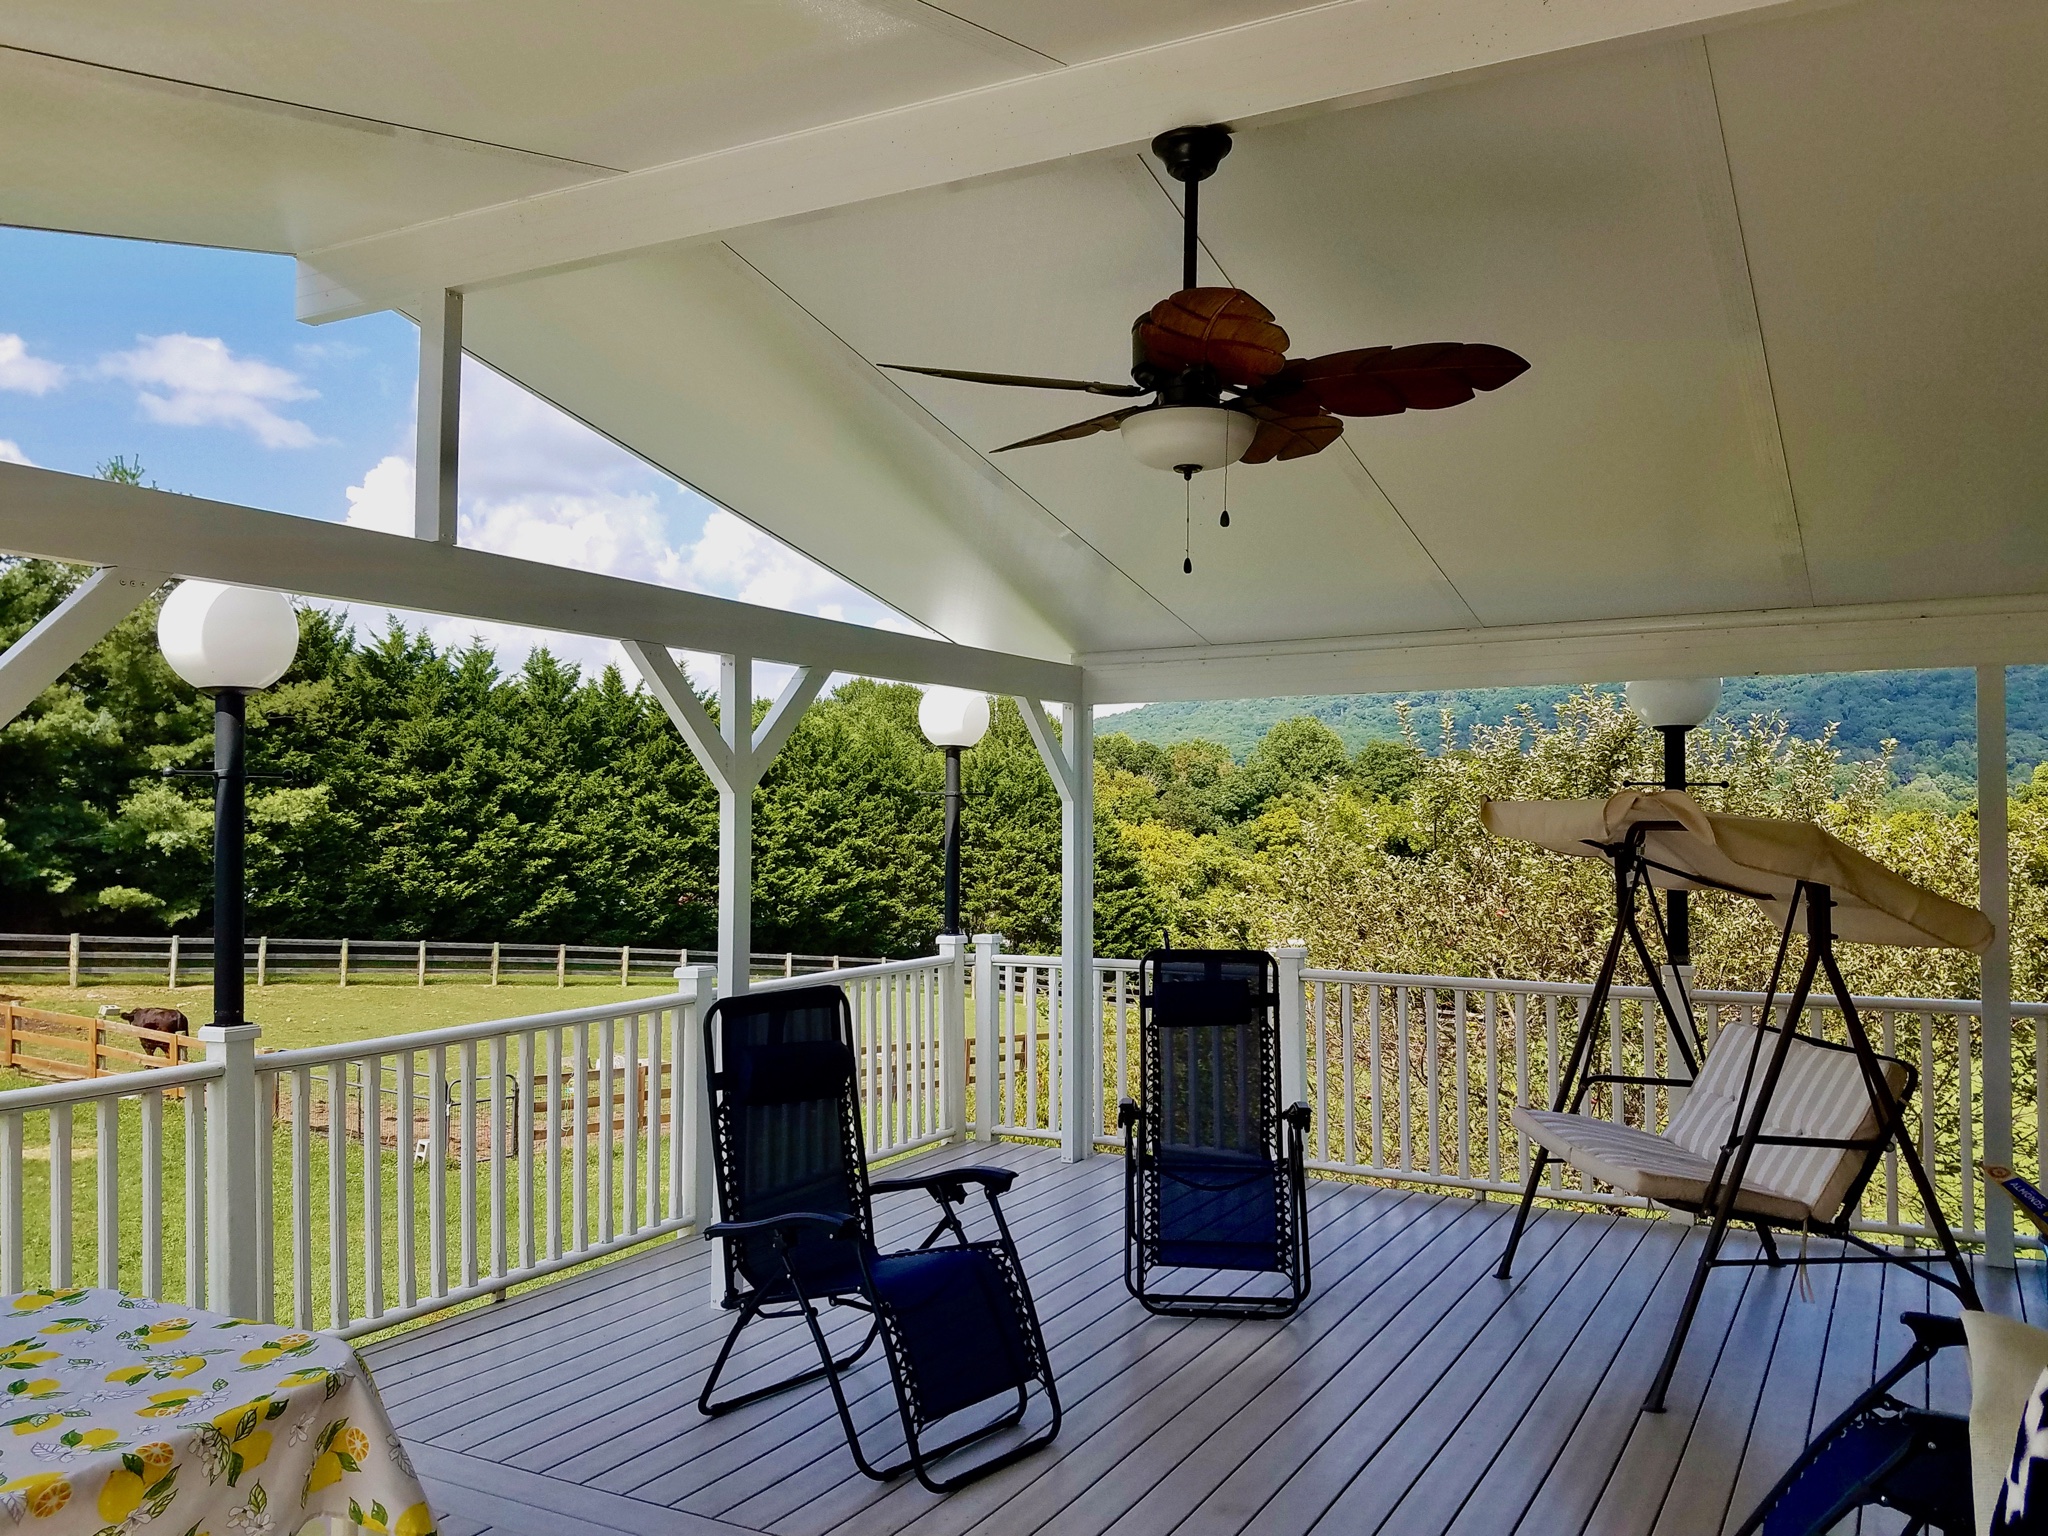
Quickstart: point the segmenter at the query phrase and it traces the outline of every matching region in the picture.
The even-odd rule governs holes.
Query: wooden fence
[[[117,1019],[65,1014],[0,999],[0,1067],[43,1079],[69,1081],[92,1079],[154,1067],[177,1065],[204,1059],[204,1047],[187,1036],[142,1028]]]
[[[679,965],[715,963],[713,951],[629,945],[608,946],[499,942],[285,938],[258,935],[248,939],[248,963],[259,988],[273,981],[331,980],[342,986],[363,982],[411,982],[422,987],[435,980],[498,983],[515,979],[552,978],[559,987],[574,981],[613,981],[621,985],[668,982]],[[0,933],[0,976],[63,979],[74,988],[87,979],[131,979],[171,987],[207,983],[212,952],[210,937]],[[752,956],[753,971],[760,977],[804,975],[879,962],[870,957],[760,952]]]

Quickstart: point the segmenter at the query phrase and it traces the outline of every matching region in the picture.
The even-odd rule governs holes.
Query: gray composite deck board
[[[1607,1212],[1544,1211],[1534,1222],[1510,1284],[1493,1279],[1508,1204],[1328,1179],[1311,1184],[1315,1289],[1289,1323],[1152,1317],[1122,1290],[1122,1170],[1113,1156],[1069,1166],[1040,1146],[967,1144],[923,1153],[916,1170],[984,1161],[1018,1170],[1005,1206],[1033,1286],[1067,1414],[1055,1446],[949,1498],[858,1476],[823,1387],[804,1388],[708,1421],[694,1400],[731,1318],[715,1306],[716,1252],[691,1238],[665,1244],[363,1349],[453,1536],[555,1536],[565,1528],[639,1536],[1106,1536],[1353,1535],[1701,1536],[1732,1530],[1808,1437],[1906,1347],[1901,1310],[1955,1311],[1948,1294],[1896,1269],[1812,1265],[1810,1301],[1792,1268],[1713,1275],[1663,1416],[1637,1414],[1693,1269],[1700,1234],[1684,1225]],[[851,1411],[877,1456],[901,1446],[886,1369],[876,1351],[847,1376]],[[813,1358],[798,1325],[753,1327],[728,1379],[735,1390]],[[1986,1305],[2009,1314],[2048,1317],[2040,1262],[2027,1260],[2016,1275],[1977,1269]],[[907,1193],[876,1202],[884,1246],[915,1243],[928,1228],[929,1202]],[[1958,1357],[1907,1389],[1942,1409],[1963,1407],[1968,1385]],[[829,1324],[842,1348],[858,1339],[862,1319],[841,1311]]]

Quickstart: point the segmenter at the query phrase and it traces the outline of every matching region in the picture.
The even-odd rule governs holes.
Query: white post
[[[267,987],[267,936],[260,936],[258,941],[257,964],[257,987],[261,989]]]
[[[1280,1089],[1283,1108],[1308,1101],[1307,1068],[1307,1022],[1302,974],[1307,958],[1307,947],[1296,939],[1271,951],[1277,963],[1279,995],[1280,1061]]]
[[[1062,1160],[1076,1163],[1092,1155],[1101,1124],[1099,1062],[1103,1017],[1094,963],[1093,895],[1094,843],[1092,711],[1084,703],[1065,705],[1062,710],[1063,742],[1072,775],[1070,792],[1063,802],[1062,874],[1063,938],[1062,1014],[1061,1018]]]
[[[1976,668],[1978,825],[1981,909],[1994,927],[1993,944],[1980,961],[1983,1065],[1983,1152],[1986,1163],[2010,1165],[2012,1154],[2012,1075],[2006,688],[2005,667],[1999,665]],[[1988,1188],[1984,1189],[1987,1262],[1999,1268],[2014,1267],[2012,1207]]]
[[[500,983],[501,941],[494,941],[491,947],[490,974],[490,985],[496,988]]]
[[[720,785],[718,970],[721,996],[738,996],[749,990],[751,955],[752,822],[754,776],[750,760],[752,741],[752,658],[743,656],[721,657],[719,734],[733,768],[730,783]]]
[[[699,1232],[718,1218],[712,1127],[703,1030],[716,996],[716,967],[686,965],[677,967],[674,973],[678,991],[693,999],[680,1068],[683,1088],[682,1126],[678,1127],[686,1161],[685,1190],[692,1221]],[[714,1302],[724,1300],[723,1264],[715,1262],[709,1269]]]
[[[625,945],[621,947],[620,970],[620,984],[622,988],[630,986],[631,949],[629,945]]]
[[[960,934],[942,934],[937,937],[937,953],[940,964],[940,1051],[943,1099],[941,1128],[955,1141],[965,1140],[969,1129],[966,1114],[966,1062],[968,1031],[966,1004],[966,938]]]
[[[417,985],[423,989],[427,983],[427,941],[423,939],[418,943],[417,960]]]
[[[973,964],[973,1001],[975,1026],[975,1087],[974,1138],[984,1142],[992,1140],[996,1116],[995,1094],[1000,1091],[996,960],[1006,942],[1002,934],[986,933],[975,936]]]
[[[345,937],[340,940],[338,986],[344,987],[348,986],[349,954],[349,939]]]
[[[69,986],[74,989],[78,988],[80,981],[81,935],[73,932],[69,937],[68,956]]]
[[[208,1306],[214,1311],[249,1320],[261,1316],[261,1182],[270,1178],[270,1169],[259,1162],[258,1101],[254,1064],[260,1025],[205,1025],[198,1032],[209,1062],[223,1063],[225,1075],[206,1085]]]
[[[180,942],[178,934],[174,933],[170,937],[167,980],[168,987],[175,990],[178,986],[178,973],[180,953]]]
[[[462,357],[462,295],[454,290],[428,296],[421,306],[414,532],[416,538],[452,545],[457,542],[457,498],[460,388]]]
[[[557,968],[557,982],[558,988],[566,988],[566,944],[558,945]]]

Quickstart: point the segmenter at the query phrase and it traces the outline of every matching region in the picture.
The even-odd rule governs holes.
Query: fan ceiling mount
[[[1176,128],[1154,138],[1151,149],[1169,175],[1184,185],[1182,287],[1133,322],[1131,384],[885,364],[897,371],[989,385],[1073,391],[1150,400],[1002,446],[998,452],[1078,439],[1115,429],[1141,463],[1191,476],[1235,462],[1254,464],[1307,457],[1328,447],[1342,435],[1343,419],[1447,408],[1503,386],[1527,370],[1528,362],[1505,348],[1484,344],[1441,342],[1360,348],[1306,359],[1287,358],[1288,336],[1267,308],[1243,289],[1198,286],[1199,188],[1233,148],[1230,130],[1221,124]]]

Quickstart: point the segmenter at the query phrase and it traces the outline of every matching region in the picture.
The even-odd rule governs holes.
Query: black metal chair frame
[[[714,1417],[819,1380],[826,1382],[858,1470],[875,1481],[891,1481],[910,1471],[932,1492],[949,1493],[1039,1450],[1057,1436],[1062,1412],[1037,1314],[999,1199],[1017,1178],[1013,1169],[975,1165],[877,1181],[869,1179],[855,1081],[850,1070],[840,1093],[840,1129],[850,1213],[784,1212],[758,1219],[727,1219],[705,1226],[704,1238],[723,1240],[724,1306],[737,1314],[699,1394],[699,1412]],[[932,1424],[921,1412],[898,1327],[886,1306],[879,1304],[872,1262],[876,1255],[871,1204],[874,1195],[924,1190],[938,1203],[940,1217],[914,1252],[929,1251],[950,1232],[957,1247],[981,1249],[997,1264],[1018,1318],[1034,1374],[1051,1410],[1047,1427],[947,1479],[933,1476],[933,1463],[1020,1423],[1028,1407],[1028,1381],[1017,1388],[1017,1403],[994,1419],[936,1445],[924,1445],[919,1432]],[[804,1318],[821,1363],[720,1401],[714,1397],[717,1382],[744,1330],[755,1318]],[[866,1455],[840,1379],[879,1338],[883,1339],[907,1449],[903,1460],[879,1466]],[[743,1212],[747,1204],[734,1165],[732,1107],[718,1044],[718,1022],[745,999],[714,1003],[704,1022],[704,1049],[720,1214]],[[858,1281],[840,1288],[807,1288],[789,1254],[805,1231],[853,1245]],[[843,1307],[869,1314],[866,1336],[847,1354],[834,1356],[820,1318],[820,1307]],[[775,991],[780,1003],[827,1002],[836,1010],[840,1038],[850,1051],[853,1044],[851,1013],[842,990],[834,984]],[[998,1232],[997,1241],[977,1243],[969,1240],[958,1209],[969,1202],[971,1184],[981,1188]],[[738,1251],[746,1238],[766,1236],[784,1266],[781,1278],[745,1275]]]
[[[1901,1109],[1917,1085],[1917,1072],[1906,1062],[1907,1087],[1895,1098],[1835,956],[1830,887],[1800,880],[1791,896],[1760,1019],[1765,1021],[1758,1042],[1773,1031],[1779,1036],[1757,1084],[1757,1051],[1749,1064],[1737,1115],[1701,1200],[1659,1202],[1711,1220],[1683,1306],[1643,1410],[1660,1413],[1708,1277],[1715,1268],[1785,1265],[1772,1235],[1773,1230],[1832,1239],[1859,1250],[1856,1254],[1802,1255],[1801,1263],[1884,1263],[1903,1268],[1951,1292],[1971,1310],[1981,1310],[1981,1300],[1911,1138],[1905,1134]],[[1682,1025],[1642,935],[1637,912],[1654,864],[1642,851],[1647,832],[1676,828],[1676,823],[1637,823],[1623,842],[1599,845],[1613,865],[1618,915],[1566,1072],[1558,1084],[1553,1111],[1577,1113],[1597,1085],[1689,1088],[1705,1056],[1688,1006]],[[1878,1125],[1875,1135],[1861,1140],[1765,1135],[1762,1126],[1794,1040],[1855,1053]],[[1806,1223],[1735,1208],[1755,1148],[1772,1145],[1861,1150],[1865,1159],[1835,1216]],[[1633,943],[1690,1074],[1682,1079],[1590,1072],[1625,939]],[[1864,1191],[1885,1152],[1894,1150],[1909,1171],[1950,1272],[1946,1274],[1866,1239],[1849,1226]],[[1847,1045],[1803,1034],[1795,1028],[1823,974],[1850,1039]],[[1512,1263],[1552,1154],[1538,1145],[1496,1277],[1510,1279]],[[1807,952],[1782,1013],[1776,1004],[1792,939],[1803,909],[1806,919]],[[1737,1219],[1755,1225],[1764,1252],[1761,1258],[1727,1258],[1720,1253],[1730,1227]]]
[[[1124,1280],[1129,1293],[1151,1312],[1162,1315],[1279,1319],[1292,1315],[1308,1295],[1311,1284],[1304,1143],[1312,1112],[1305,1102],[1279,1110],[1278,972],[1274,958],[1262,951],[1208,951],[1157,950],[1143,957],[1140,968],[1140,1079],[1147,1105],[1125,1098],[1119,1104],[1118,1123],[1124,1137],[1126,1213]],[[1157,1187],[1160,1125],[1147,1106],[1159,1104],[1163,1091],[1159,1028],[1153,1021],[1158,999],[1157,966],[1163,959],[1179,962],[1222,960],[1260,962],[1264,983],[1254,1005],[1264,1010],[1269,1043],[1257,1100],[1275,1170],[1280,1266],[1271,1272],[1287,1276],[1289,1292],[1275,1296],[1220,1295],[1213,1292],[1161,1293],[1148,1284],[1149,1270],[1157,1266],[1147,1258],[1146,1181]]]
[[[1816,1436],[1745,1520],[1734,1536],[1757,1536],[1769,1526],[1775,1536],[1821,1536],[1858,1508],[1877,1504],[1907,1515],[1906,1536],[1930,1530],[1949,1536],[1971,1536],[1975,1529],[1968,1418],[1915,1407],[1892,1396],[1892,1389],[1909,1374],[1926,1366],[1942,1349],[1964,1345],[1965,1335],[1959,1319],[1909,1311],[1901,1317],[1915,1337],[1905,1355]],[[1784,1499],[1849,1433],[1879,1432],[1885,1452],[1840,1487],[1832,1503],[1798,1527],[1772,1519]]]

